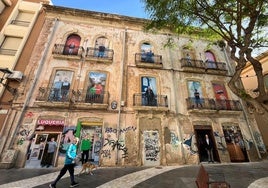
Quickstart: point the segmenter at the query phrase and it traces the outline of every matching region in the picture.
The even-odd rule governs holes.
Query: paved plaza
[[[147,167],[100,167],[94,171],[94,175],[83,174],[78,176],[81,167],[75,167],[76,180],[79,182],[79,187],[92,188],[126,188],[124,187],[142,188],[196,188],[195,180],[200,166],[198,165],[185,165],[181,166],[169,166]],[[211,174],[219,173],[224,174],[223,178],[230,184],[232,188],[268,188],[268,160],[259,162],[241,163],[215,164],[211,164],[203,163],[206,170]],[[0,169],[0,188],[48,188],[49,183],[53,181],[59,172],[60,168],[52,168],[30,169],[23,168],[19,169],[11,169]],[[61,179],[57,185],[57,188],[67,188],[70,184],[69,174],[67,172],[66,175]]]

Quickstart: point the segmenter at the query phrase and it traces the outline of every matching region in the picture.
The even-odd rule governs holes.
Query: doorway
[[[241,131],[239,127],[240,126],[228,125],[224,125],[223,128],[224,135],[227,146],[227,150],[228,150],[231,162],[249,162],[248,155],[247,156],[246,145]]]
[[[91,147],[89,151],[89,158],[88,160],[97,165],[99,164],[99,159],[100,151],[102,147],[103,144],[102,139],[102,130],[101,126],[90,126],[88,125],[84,122],[82,122],[82,125],[80,133],[80,140],[82,140],[85,135],[88,135],[91,141]]]
[[[220,162],[219,157],[217,150],[216,143],[215,145],[215,140],[212,128],[211,126],[195,126],[196,143],[197,143],[199,158],[200,163],[203,162],[208,162],[208,158],[207,151],[206,151],[204,146],[205,140],[205,135],[209,135],[208,136],[212,142],[213,148],[213,157],[215,162]]]
[[[159,166],[160,164],[160,155],[161,157],[160,148],[160,140],[158,131],[148,130],[149,131],[144,131],[143,136],[143,160],[144,166]]]
[[[46,159],[46,155],[48,147],[47,142],[51,140],[52,137],[56,139],[55,140],[59,146],[60,134],[58,133],[36,133],[31,142],[29,145],[25,167],[26,168],[39,168],[43,165],[41,165]],[[52,161],[52,166],[56,166],[57,159],[58,153],[58,148],[54,154]]]

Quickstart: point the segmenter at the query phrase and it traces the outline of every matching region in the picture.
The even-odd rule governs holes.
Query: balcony
[[[184,71],[188,72],[203,73],[213,74],[226,75],[227,73],[226,63],[221,62],[207,61],[205,62],[201,60],[196,60],[184,58],[182,58],[181,61],[181,66],[183,70]]]
[[[55,44],[52,53],[55,58],[64,59],[75,59],[79,60],[80,59],[84,56],[86,61],[91,61],[107,63],[112,63],[113,61],[114,51],[111,49],[105,48],[101,50],[102,49],[96,48],[92,48],[90,47],[86,48],[86,52],[82,46],[80,46],[73,48],[68,48],[70,47],[62,44]]]
[[[133,106],[135,110],[142,110],[149,111],[147,110],[162,111],[168,111],[168,100],[166,95],[155,95],[155,97],[151,99],[147,98],[144,93],[137,93],[133,95]]]
[[[150,55],[145,53],[136,53],[135,56],[135,62],[137,67],[146,68],[152,68],[159,69],[163,67],[162,60],[162,56],[160,55],[153,55],[155,54]]]
[[[77,60],[81,59],[82,55],[84,51],[83,47],[81,46],[77,46],[72,49],[65,45],[61,44],[55,44],[53,50],[52,49],[52,53],[54,57],[54,58],[65,59]]]
[[[47,107],[65,108],[80,109],[107,109],[108,107],[108,101],[109,97],[108,92],[103,92],[100,94],[90,94],[85,91],[84,92],[80,90],[74,91],[76,90],[61,90],[53,88],[49,88],[41,87],[40,86],[38,95],[35,102],[38,106]]]
[[[15,56],[15,55],[17,51],[18,50],[8,49],[0,48],[0,55],[6,55],[11,56]]]
[[[98,48],[94,48],[88,47],[86,51],[85,59],[88,60],[92,61],[108,63],[112,63],[113,61],[114,51],[112,49],[104,48],[105,49]]]
[[[237,100],[222,100],[207,98],[200,98],[200,100],[196,100],[195,98],[190,98],[190,97],[186,99],[187,107],[187,109],[191,111],[191,112],[210,113],[216,113],[216,111],[219,111],[219,113],[236,114],[235,111],[242,111],[242,107],[240,102]]]
[[[30,22],[26,21],[14,20],[12,20],[11,24],[14,25],[20,26],[27,27],[30,25]]]

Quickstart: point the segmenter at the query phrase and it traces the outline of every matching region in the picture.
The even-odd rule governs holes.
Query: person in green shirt
[[[87,162],[89,157],[89,151],[91,147],[91,140],[90,140],[88,135],[85,135],[82,140],[81,143],[81,154],[82,160],[81,158],[82,164],[83,164]]]

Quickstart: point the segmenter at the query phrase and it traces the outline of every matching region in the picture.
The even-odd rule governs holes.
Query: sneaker
[[[73,183],[69,186],[72,187],[76,187],[80,185],[76,182]]]
[[[56,188],[56,186],[52,184],[49,184],[49,188]]]

